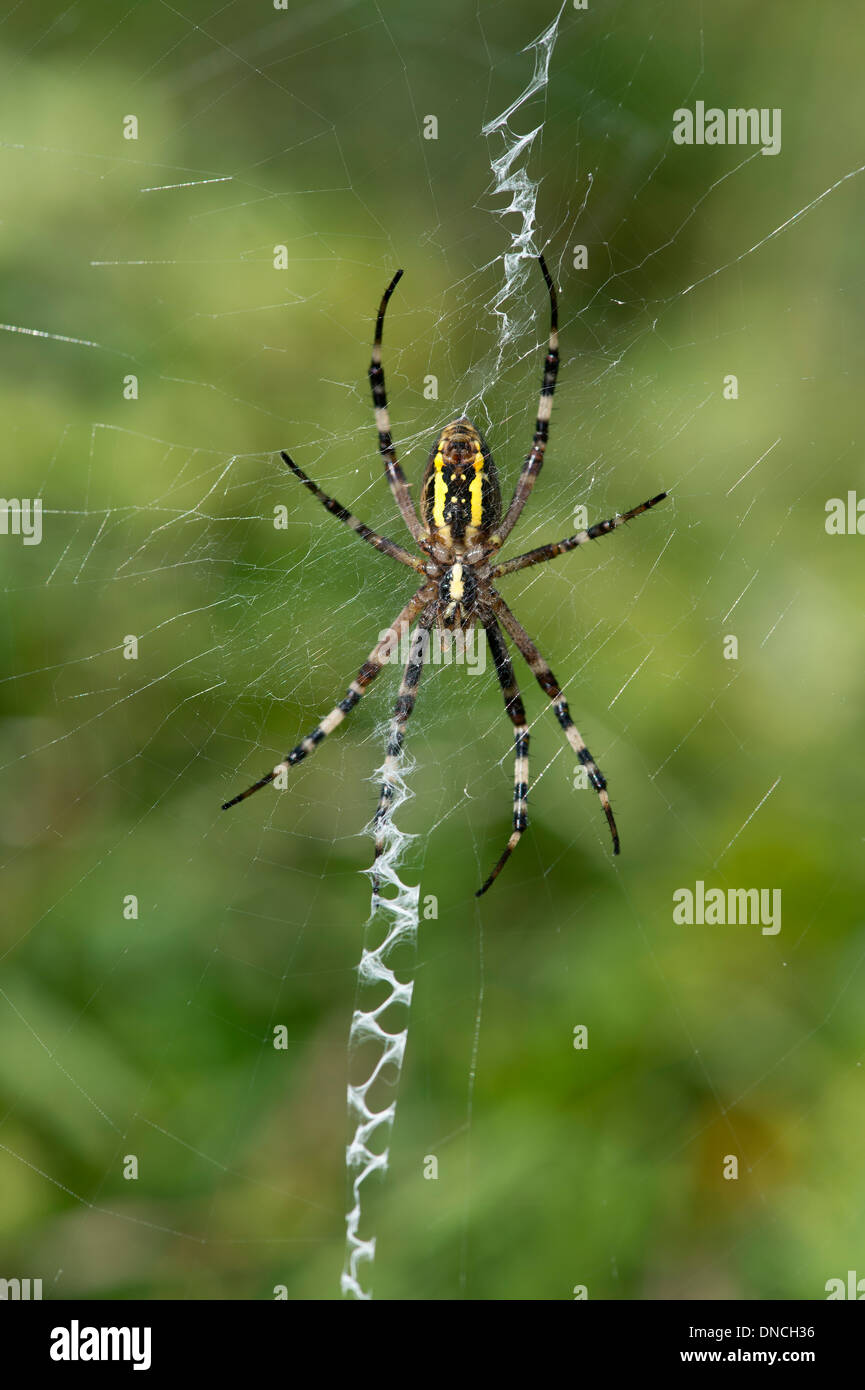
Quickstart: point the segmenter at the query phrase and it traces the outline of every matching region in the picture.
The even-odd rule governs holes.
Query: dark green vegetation
[[[316,7],[117,6],[14,7],[1,31],[3,322],[100,345],[0,332],[4,495],[44,498],[42,545],[0,536],[6,619],[2,636],[2,956],[0,1008],[0,1276],[42,1277],[48,1290],[92,1297],[267,1298],[278,1283],[295,1299],[336,1295],[343,1245],[346,1042],[368,894],[372,784],[399,675],[390,672],[280,796],[266,792],[223,817],[219,803],[268,768],[339,696],[414,579],[330,520],[278,461],[281,448],[363,519],[404,541],[380,466],[365,374],[375,305],[397,264],[407,271],[390,308],[384,348],[395,439],[415,488],[434,432],[466,407],[491,444],[508,496],[533,430],[548,305],[535,267],[512,310],[518,331],[497,371],[494,300],[514,218],[498,219],[482,124],[523,90],[533,57],[519,52],[546,20],[535,5],[465,6],[347,5],[324,20]],[[502,590],[547,655],[609,784],[623,845],[616,862],[594,793],[573,790],[573,759],[539,690],[517,663],[533,733],[529,832],[487,899],[472,896],[509,832],[512,734],[494,677],[443,666],[425,674],[412,724],[406,879],[438,899],[438,918],[421,922],[411,1029],[389,1176],[376,1201],[376,1295],[427,1298],[601,1297],[812,1297],[863,1259],[862,828],[865,685],[861,537],[825,535],[825,500],[865,488],[862,461],[864,175],[850,178],[784,231],[771,235],[862,162],[861,53],[856,17],[734,3],[700,20],[692,4],[625,4],[564,13],[546,100],[513,117],[517,131],[545,122],[528,167],[542,182],[537,215],[561,295],[562,365],[545,467],[508,554],[568,535],[577,505],[594,521],[669,489],[670,501],[597,545],[502,581]],[[697,100],[783,108],[783,152],[675,147],[672,111]],[[783,929],[674,925],[673,891],[706,885],[782,889]],[[421,139],[425,114],[438,114],[439,140]],[[125,115],[139,115],[138,142],[121,138]],[[739,1180],[723,1180],[724,1155],[739,1156]],[[576,243],[589,246],[588,270],[571,268]],[[438,1181],[421,1177],[426,1154],[439,1157]],[[588,1051],[571,1046],[576,1025],[589,1027]]]

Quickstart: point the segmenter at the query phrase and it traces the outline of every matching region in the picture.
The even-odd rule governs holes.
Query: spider
[[[475,896],[483,895],[497,878],[527,827],[529,729],[503,630],[509,636],[549,700],[568,741],[598,795],[611,831],[614,855],[621,847],[604,777],[572,719],[563,693],[547,661],[492,584],[508,574],[549,560],[603,536],[663,501],[665,491],[633,508],[565,538],[504,561],[495,558],[520,517],[543,465],[559,362],[557,293],[542,254],[538,259],[550,298],[550,332],[533,440],[504,517],[496,467],[487,442],[465,415],[446,426],[434,440],[421,484],[419,519],[392,441],[381,350],[385,311],[403,271],[398,269],[384,293],[377,316],[369,375],[384,471],[400,513],[423,558],[371,529],[325,492],[282,450],[283,462],[330,513],[382,553],[424,576],[424,582],[366,658],[344,697],[275,768],[221,807],[226,811],[307,757],[350,713],[382,670],[396,641],[417,621],[393,714],[378,805],[374,820],[376,860],[383,850],[383,828],[393,796],[393,781],[402,749],[406,725],[414,707],[431,629],[467,633],[477,624],[483,626],[514,733],[513,829],[503,852]]]

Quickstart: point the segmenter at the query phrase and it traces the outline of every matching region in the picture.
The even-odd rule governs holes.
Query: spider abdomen
[[[433,444],[421,485],[421,508],[423,523],[428,533],[448,545],[466,546],[494,531],[501,515],[501,502],[496,468],[486,441],[465,416],[444,428]]]

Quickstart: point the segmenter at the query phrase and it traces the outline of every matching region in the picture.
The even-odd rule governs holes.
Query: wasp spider
[[[423,576],[424,581],[362,665],[345,696],[275,768],[222,806],[226,810],[272,782],[278,775],[307,757],[344,720],[379,674],[400,637],[417,622],[393,715],[376,818],[376,858],[383,849],[382,829],[393,797],[393,778],[400,758],[406,725],[415,703],[431,629],[469,632],[477,623],[484,628],[509,718],[514,725],[515,759],[512,831],[505,848],[477,895],[487,892],[515,848],[527,824],[529,734],[524,706],[502,629],[510,637],[549,700],[566,737],[598,795],[610,827],[614,853],[619,853],[619,838],[604,777],[574,723],[557,680],[538,648],[494,587],[494,582],[513,572],[542,563],[603,536],[664,500],[665,493],[557,542],[544,545],[509,560],[495,560],[519,518],[543,465],[559,361],[556,291],[542,255],[538,259],[549,293],[551,312],[550,333],[533,440],[510,503],[503,516],[496,465],[485,439],[465,416],[448,425],[434,440],[422,481],[419,519],[392,441],[381,355],[383,323],[388,302],[403,272],[399,269],[386,289],[378,311],[369,375],[385,475],[404,521],[423,557],[372,530],[316,485],[284,451],[281,456],[288,467],[328,511],[375,548]]]

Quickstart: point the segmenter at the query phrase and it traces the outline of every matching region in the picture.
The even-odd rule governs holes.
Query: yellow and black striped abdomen
[[[496,468],[486,442],[469,420],[462,418],[444,429],[433,445],[423,479],[421,491],[421,513],[425,528],[448,543],[459,542],[467,545],[490,534],[498,524],[501,512],[501,502]]]

